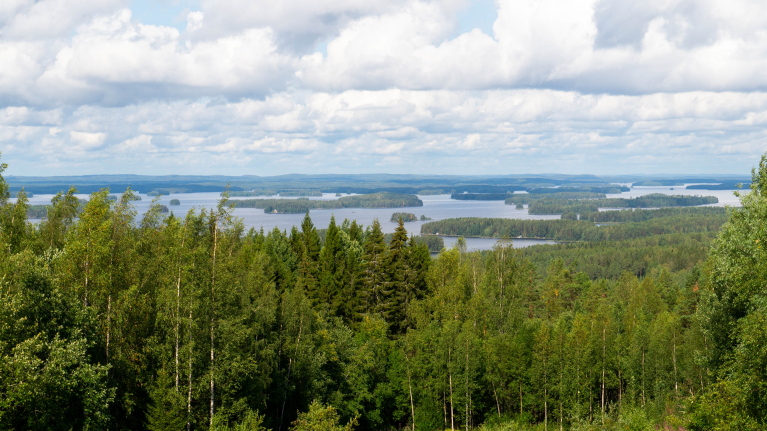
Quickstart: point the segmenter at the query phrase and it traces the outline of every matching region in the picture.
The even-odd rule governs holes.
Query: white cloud
[[[106,133],[94,133],[71,131],[70,134],[71,141],[77,144],[77,148],[83,150],[92,150],[102,146],[106,138]]]
[[[186,30],[142,23],[130,14],[128,0],[10,0],[0,3],[0,134],[4,157],[16,157],[23,166],[62,169],[77,165],[101,173],[119,153],[119,170],[207,172],[258,167],[276,173],[341,165],[362,170],[381,164],[397,171],[442,172],[451,165],[483,173],[489,168],[506,173],[512,161],[527,170],[553,170],[603,168],[625,173],[632,160],[655,163],[654,169],[700,171],[704,166],[731,171],[749,166],[765,148],[767,112],[767,4],[753,0],[651,0],[641,3],[618,0],[498,0],[492,36],[477,30],[455,36],[456,14],[469,0],[287,0],[282,2],[202,0],[198,10],[185,12]],[[318,43],[327,43],[327,55],[313,52]]]
[[[139,135],[134,138],[128,139],[124,141],[117,145],[116,150],[120,152],[130,152],[134,153],[151,152],[156,151],[156,147],[152,143],[152,136],[146,135]]]

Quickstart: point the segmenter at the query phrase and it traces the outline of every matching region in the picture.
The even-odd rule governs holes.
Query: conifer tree
[[[388,297],[382,313],[391,324],[392,333],[400,333],[406,324],[407,305],[411,302],[415,295],[413,291],[413,282],[414,277],[411,273],[408,256],[409,252],[407,232],[401,217],[389,244],[385,265],[386,276],[385,287]]]
[[[171,375],[162,368],[154,383],[150,392],[150,402],[147,409],[146,428],[150,431],[180,431],[184,429],[186,425],[186,421],[182,396],[174,390]]]
[[[302,258],[298,264],[298,275],[297,284],[306,294],[310,298],[316,298],[319,285],[319,258],[321,247],[319,236],[312,222],[308,211],[301,225],[302,229],[301,233],[302,245],[300,253],[296,253]]]
[[[379,313],[385,320],[388,316],[387,315],[390,297],[390,293],[387,289],[386,266],[386,247],[383,234],[380,227],[380,224],[376,218],[370,227],[365,240],[362,262],[361,280],[363,293],[363,301],[361,301],[359,314],[366,314]]]
[[[331,216],[330,223],[325,238],[325,242],[320,254],[319,264],[320,268],[320,287],[315,298],[313,298],[315,304],[319,304],[324,307],[328,307],[333,314],[337,314],[342,307],[342,303],[345,299],[341,297],[343,285],[346,260],[344,255],[344,251],[340,237],[340,231],[335,222],[334,216]]]

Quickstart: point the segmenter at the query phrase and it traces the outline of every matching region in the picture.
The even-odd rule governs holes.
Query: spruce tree
[[[174,390],[171,375],[163,368],[155,380],[150,393],[150,401],[147,411],[146,426],[149,431],[181,431],[185,429],[187,421],[184,409],[184,401],[178,392]]]
[[[307,212],[302,223],[302,233],[301,231],[302,246],[300,254],[301,258],[298,267],[298,277],[297,286],[303,289],[309,298],[313,299],[317,297],[318,282],[319,274],[319,258],[321,247],[319,236],[312,222],[308,212]]]
[[[325,237],[325,243],[320,254],[320,288],[315,298],[312,298],[314,303],[329,307],[332,312],[336,315],[341,306],[339,302],[343,300],[341,297],[341,290],[343,287],[343,280],[345,260],[343,249],[340,239],[340,231],[336,225],[334,216],[331,216],[330,224]]]
[[[386,291],[390,292],[381,312],[391,324],[392,332],[397,333],[401,332],[406,316],[406,307],[413,295],[411,282],[413,278],[410,272],[408,256],[409,252],[407,232],[401,217],[390,242],[386,262]]]
[[[361,275],[362,291],[362,299],[357,314],[364,314],[381,313],[385,312],[385,306],[389,298],[386,283],[386,276],[385,272],[386,264],[386,247],[383,234],[380,227],[378,220],[374,219],[365,240]]]

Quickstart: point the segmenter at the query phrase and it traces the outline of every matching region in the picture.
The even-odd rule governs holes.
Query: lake
[[[518,210],[512,205],[505,205],[503,201],[475,201],[450,199],[450,195],[418,196],[424,203],[423,207],[373,209],[357,208],[311,210],[310,215],[316,227],[325,229],[329,224],[331,216],[335,216],[336,223],[340,224],[344,219],[355,220],[365,226],[370,225],[377,217],[385,234],[393,232],[398,223],[389,221],[393,212],[410,212],[419,217],[424,215],[433,221],[451,218],[470,217],[525,219],[543,220],[548,219],[559,219],[560,215],[529,215],[527,208]],[[233,212],[236,217],[241,218],[246,228],[262,228],[266,231],[276,228],[288,231],[294,226],[299,226],[305,214],[266,214],[263,209],[245,208],[238,208]],[[221,195],[216,192],[190,193],[161,196],[159,202],[167,206],[176,216],[183,217],[191,209],[214,208]],[[734,197],[731,190],[687,190],[680,187],[633,187],[630,192],[606,196],[628,198],[655,193],[667,194],[717,196],[720,202],[711,206],[739,205],[738,199]],[[467,238],[467,248],[471,250],[484,250],[491,249],[497,240],[484,238]],[[142,200],[134,203],[139,214],[146,212],[153,198],[139,192]],[[514,248],[555,242],[547,240],[513,240]],[[40,194],[30,198],[30,204],[50,204],[51,195]],[[405,223],[408,232],[418,234],[423,221]],[[251,199],[280,198],[279,196],[262,196],[258,197],[233,197],[232,200]],[[334,193],[327,193],[319,197],[309,197],[309,199],[338,199]],[[456,237],[444,237],[446,247],[451,247],[456,242]],[[168,205],[171,199],[178,199],[181,204],[177,206]],[[87,199],[90,195],[78,194],[79,198]]]

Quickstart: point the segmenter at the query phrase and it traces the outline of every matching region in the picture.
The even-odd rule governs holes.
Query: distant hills
[[[199,192],[221,192],[227,189],[238,192],[271,193],[306,190],[320,191],[324,193],[355,193],[359,194],[383,192],[415,194],[492,193],[510,193],[550,187],[606,187],[616,183],[640,185],[669,186],[681,186],[686,183],[708,183],[714,185],[694,185],[687,188],[704,190],[731,189],[740,182],[747,186],[751,178],[728,175],[699,177],[674,177],[626,176],[564,175],[560,174],[492,176],[366,174],[338,174],[316,175],[291,174],[270,177],[213,175],[209,176],[181,175],[156,176],[134,175],[101,175],[36,177],[10,176],[6,178],[12,192],[18,192],[22,187],[28,192],[42,194],[54,194],[60,191],[66,191],[73,185],[81,193],[90,193],[106,187],[118,193],[129,187],[142,193],[156,192],[165,194]]]

